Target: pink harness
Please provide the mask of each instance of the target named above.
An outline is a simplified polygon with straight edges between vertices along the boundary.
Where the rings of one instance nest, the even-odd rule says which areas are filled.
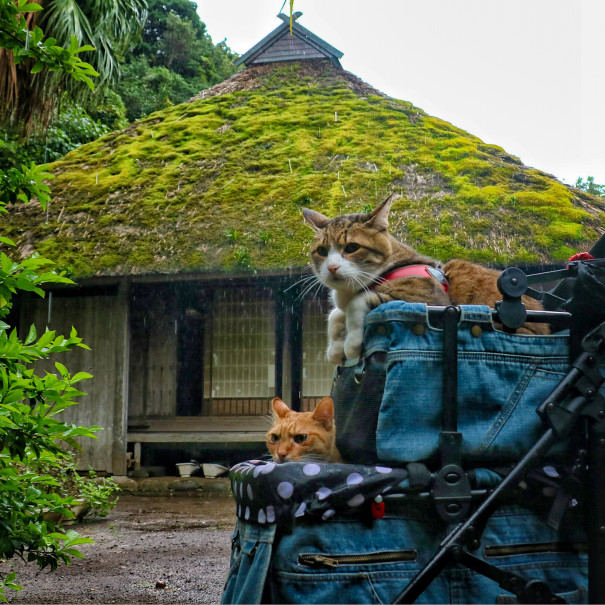
[[[411,265],[399,268],[392,271],[381,277],[379,283],[393,280],[404,277],[431,277],[437,280],[442,286],[447,294],[449,288],[447,280],[444,273],[440,269],[427,265],[417,264],[419,265]]]

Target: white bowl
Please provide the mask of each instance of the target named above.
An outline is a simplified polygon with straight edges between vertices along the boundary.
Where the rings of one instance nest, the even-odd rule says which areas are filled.
[[[225,474],[229,471],[229,468],[219,464],[213,463],[203,463],[202,466],[204,476],[210,478],[214,478],[219,477]]]
[[[200,468],[198,464],[190,462],[184,463],[178,463],[176,464],[178,472],[181,477],[191,477],[192,473]]]

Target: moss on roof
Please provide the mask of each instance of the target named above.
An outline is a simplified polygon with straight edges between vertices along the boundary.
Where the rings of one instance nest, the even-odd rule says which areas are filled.
[[[171,107],[81,147],[50,165],[52,200],[47,214],[35,204],[20,206],[9,215],[8,235],[17,241],[23,255],[36,250],[79,276],[203,271],[268,270],[305,267],[311,232],[302,222],[301,207],[306,206],[330,215],[367,209],[395,190],[403,196],[392,206],[391,229],[395,235],[422,252],[444,260],[455,257],[496,264],[557,262],[566,259],[575,251],[589,248],[604,230],[605,201],[558,182],[554,177],[526,166],[505,151],[422,111],[408,102],[388,98],[349,73],[321,61],[251,67],[184,104]]]

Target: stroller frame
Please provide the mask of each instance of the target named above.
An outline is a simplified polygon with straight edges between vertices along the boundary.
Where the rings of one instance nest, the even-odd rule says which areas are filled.
[[[545,582],[500,569],[471,554],[481,546],[481,535],[490,516],[527,475],[540,463],[555,444],[575,431],[585,443],[579,448],[572,472],[563,482],[549,518],[549,524],[557,527],[574,493],[583,489],[586,500],[591,502],[594,512],[586,522],[588,541],[589,603],[605,603],[605,471],[605,398],[599,394],[599,388],[605,380],[598,367],[605,364],[605,322],[598,325],[582,338],[578,348],[578,335],[573,333],[573,319],[571,313],[551,311],[526,311],[521,299],[523,292],[542,299],[545,307],[554,306],[566,300],[560,297],[564,282],[568,288],[571,280],[562,281],[553,291],[543,293],[528,288],[528,278],[520,269],[510,268],[501,273],[498,285],[503,297],[493,314],[494,319],[502,323],[506,331],[513,331],[528,321],[558,321],[572,326],[571,349],[580,348],[582,352],[572,361],[570,371],[536,410],[545,425],[545,432],[495,489],[489,492],[474,512],[468,516],[473,494],[467,476],[461,465],[462,434],[457,431],[457,352],[456,339],[459,311],[457,307],[434,308],[432,312],[443,316],[443,407],[442,431],[440,436],[441,470],[433,476],[431,492],[437,511],[445,521],[457,524],[441,544],[439,550],[396,598],[394,603],[413,603],[445,567],[452,562],[462,565],[497,582],[504,589],[515,594],[520,603],[556,603],[565,601],[553,593]],[[578,263],[570,263],[566,269],[530,276],[531,283],[561,278],[574,278]],[[603,238],[593,250],[603,245]]]

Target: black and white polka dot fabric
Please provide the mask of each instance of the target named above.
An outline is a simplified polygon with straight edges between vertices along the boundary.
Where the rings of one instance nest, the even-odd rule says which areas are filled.
[[[276,523],[290,523],[296,519],[304,517],[326,520],[337,514],[344,514],[360,511],[363,506],[369,507],[376,497],[386,493],[407,479],[408,473],[404,469],[381,466],[367,466],[314,462],[290,462],[278,464],[272,461],[250,460],[236,465],[231,469],[230,476],[232,489],[236,502],[236,515],[243,521],[261,524]]]

